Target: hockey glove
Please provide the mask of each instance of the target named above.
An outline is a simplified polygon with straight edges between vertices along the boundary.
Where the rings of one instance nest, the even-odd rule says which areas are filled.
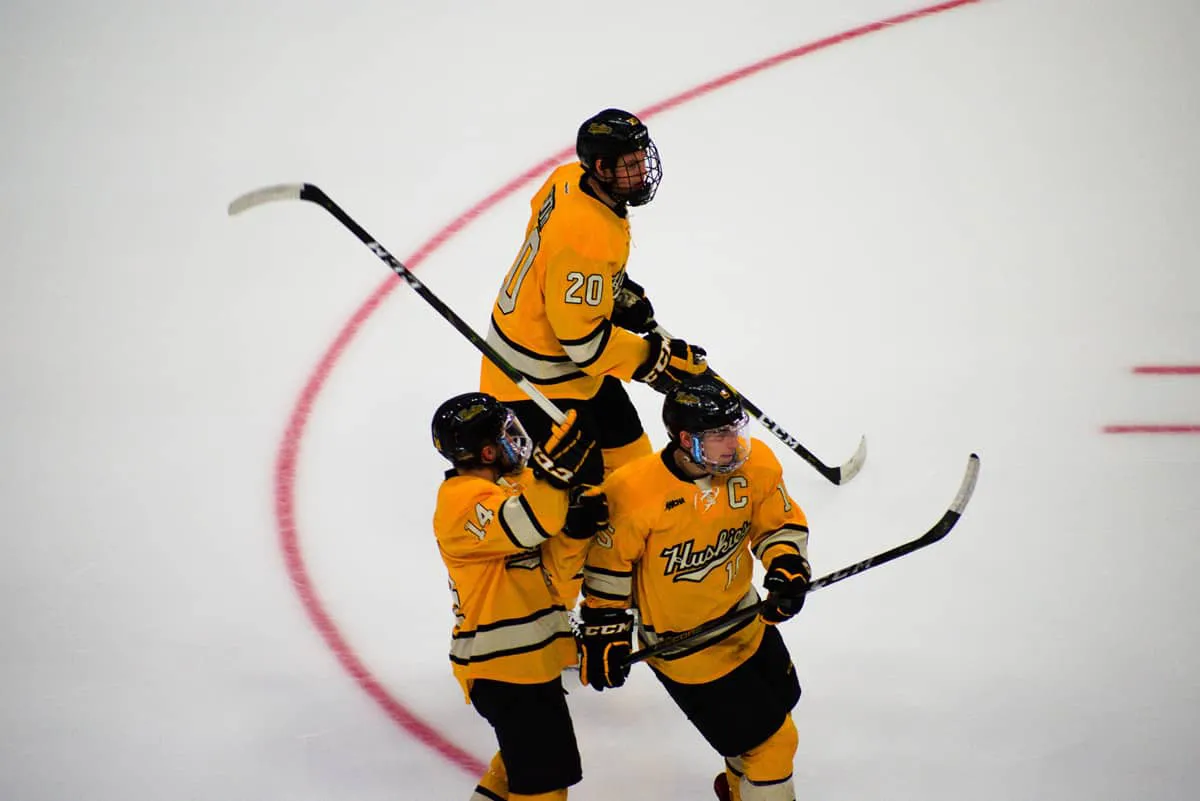
[[[562,533],[571,539],[590,539],[596,532],[608,528],[609,522],[608,504],[606,496],[596,488],[586,485],[577,485],[570,490],[568,511]]]
[[[798,553],[784,553],[775,557],[770,563],[763,584],[769,594],[760,614],[767,624],[777,624],[794,616],[802,609],[811,578],[811,569],[806,559]]]
[[[705,350],[679,339],[664,339],[659,333],[651,333],[644,338],[651,348],[647,358],[632,375],[633,379],[647,384],[657,391],[664,394],[673,386],[689,376],[698,376],[708,371]]]
[[[573,483],[577,472],[585,462],[589,454],[595,446],[595,441],[576,426],[577,411],[573,409],[566,412],[566,418],[562,423],[553,425],[550,436],[546,442],[535,447],[533,451],[531,468],[535,476],[559,489],[565,489]]]
[[[625,662],[632,650],[632,614],[624,609],[595,608],[584,605],[580,611],[582,622],[578,643],[580,655],[580,681],[598,691],[623,685],[629,672],[629,667]]]
[[[643,334],[651,332],[656,326],[653,307],[641,286],[626,276],[621,288],[614,297],[614,306],[611,318],[612,324],[636,333]]]

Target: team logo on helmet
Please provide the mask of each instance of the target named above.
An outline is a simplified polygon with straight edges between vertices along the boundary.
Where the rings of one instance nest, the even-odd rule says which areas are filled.
[[[611,134],[613,129],[607,124],[600,122],[594,122],[589,125],[587,130],[589,134]]]
[[[477,404],[466,408],[458,413],[457,417],[464,422],[472,419],[485,411],[485,406],[481,404]]]

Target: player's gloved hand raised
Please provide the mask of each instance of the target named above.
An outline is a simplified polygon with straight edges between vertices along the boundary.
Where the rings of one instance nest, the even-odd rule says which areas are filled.
[[[625,609],[592,608],[584,604],[580,611],[582,623],[578,640],[580,659],[580,681],[598,691],[623,685],[629,673],[629,667],[625,662],[632,650],[632,615]]]
[[[567,412],[565,421],[552,425],[551,435],[545,442],[533,448],[531,469],[536,477],[549,483],[559,489],[565,489],[574,482],[575,476],[595,446],[595,441],[576,426],[577,416],[576,410],[572,409]]]
[[[609,527],[609,514],[607,498],[599,488],[587,485],[576,485],[569,491],[569,505],[562,534],[573,539],[590,539],[596,532]]]
[[[626,276],[621,288],[614,297],[614,306],[610,321],[617,326],[641,334],[650,333],[656,326],[653,306],[647,297],[644,288]]]
[[[708,371],[705,350],[679,339],[665,339],[656,332],[643,337],[649,345],[649,354],[647,358],[632,375],[633,379],[647,384],[657,391],[665,394],[673,386],[686,377],[700,375]]]
[[[770,561],[763,584],[769,594],[760,614],[767,624],[776,624],[795,616],[803,607],[811,578],[811,569],[806,559],[798,553],[782,553]]]

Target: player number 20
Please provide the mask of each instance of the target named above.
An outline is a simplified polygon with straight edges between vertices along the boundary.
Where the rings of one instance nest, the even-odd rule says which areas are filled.
[[[500,293],[497,299],[497,304],[503,314],[510,314],[516,307],[518,294],[522,284],[536,256],[540,246],[540,232],[538,228],[534,228],[530,233],[517,258],[506,276]]]
[[[604,281],[603,275],[595,274],[585,275],[579,272],[569,272],[566,277],[570,283],[566,291],[564,301],[569,304],[586,304],[592,306],[599,306],[603,297]],[[583,296],[579,295],[583,289]]]

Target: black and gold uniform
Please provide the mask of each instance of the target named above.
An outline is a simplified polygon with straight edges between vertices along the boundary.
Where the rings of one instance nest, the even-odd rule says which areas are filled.
[[[737,396],[716,378],[688,380],[666,394],[664,416],[672,441],[664,450],[638,459],[614,471],[602,485],[609,502],[610,528],[597,534],[585,560],[581,678],[598,689],[620,686],[624,680],[623,654],[629,653],[627,608],[636,606],[640,617],[639,639],[647,647],[757,603],[761,598],[752,584],[753,558],[763,562],[772,594],[763,613],[687,643],[647,662],[678,706],[725,761],[725,772],[717,778],[735,801],[792,801],[792,764],[798,741],[790,713],[800,697],[800,686],[787,649],[774,624],[800,611],[808,580],[808,522],[802,509],[788,493],[779,461],[764,442],[744,435],[748,420]]]
[[[528,467],[517,476],[494,481],[449,471],[438,492],[434,523],[439,551],[448,571],[456,621],[450,651],[454,674],[468,697],[474,679],[483,678],[525,684],[551,681],[576,662],[576,651],[564,604],[553,588],[546,567],[583,551],[587,541],[551,536],[561,531],[567,509],[567,494],[535,479]]]
[[[598,486],[606,472],[652,449],[623,384],[636,379],[658,388],[677,371],[693,373],[703,369],[693,361],[703,353],[678,340],[669,341],[654,332],[653,309],[640,286],[625,277],[630,247],[630,228],[626,208],[650,201],[661,177],[658,154],[645,126],[630,113],[611,108],[583,122],[577,138],[578,161],[556,167],[533,197],[524,242],[500,287],[493,306],[486,340],[501,356],[563,410],[576,409],[580,427],[601,445],[581,470],[581,482]],[[535,440],[549,431],[549,420],[500,369],[486,357],[481,361],[480,388],[511,407]]]
[[[438,550],[448,572],[455,619],[448,658],[467,700],[494,728],[500,748],[473,796],[482,799],[566,799],[568,787],[581,779],[581,764],[561,681],[561,670],[577,662],[575,643],[560,586],[577,572],[593,532],[607,521],[603,494],[582,495],[574,485],[574,472],[595,443],[571,431],[576,419],[572,413],[535,452],[530,439],[513,413],[489,395],[469,392],[446,401],[435,414],[432,428],[435,447],[454,464],[439,488],[433,522]],[[534,454],[534,468],[525,467]]]
[[[642,458],[614,472],[603,485],[609,504],[611,535],[600,534],[589,551],[584,568],[586,604],[593,607],[629,607],[635,599],[641,622],[639,635],[645,645],[655,645],[660,638],[687,631],[761,600],[751,582],[754,557],[768,565],[775,553],[790,552],[807,556],[808,522],[800,506],[788,495],[777,458],[763,441],[754,438],[745,464],[729,474],[691,479],[675,463],[676,444]],[[760,617],[752,617],[735,629],[722,631],[666,658],[647,660],[656,670],[675,681],[694,684],[715,680],[747,660],[758,648],[766,626]]]
[[[486,340],[550,399],[590,399],[598,393],[606,374],[627,382],[649,354],[648,342],[636,334],[611,324],[615,295],[621,287],[630,247],[629,222],[623,209],[613,210],[587,189],[583,166],[578,162],[557,167],[531,200],[532,212],[521,252],[504,280],[493,307]],[[482,364],[481,389],[505,403],[526,400],[524,393],[485,357]]]

